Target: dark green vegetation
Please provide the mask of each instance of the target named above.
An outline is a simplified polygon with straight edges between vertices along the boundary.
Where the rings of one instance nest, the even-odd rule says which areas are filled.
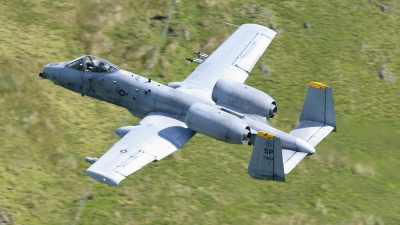
[[[257,64],[246,83],[268,93],[277,100],[279,107],[278,114],[271,124],[288,132],[297,124],[308,82],[314,80],[330,85],[334,90],[339,133],[333,133],[317,147],[317,154],[305,159],[287,177],[287,183],[264,182],[251,179],[247,174],[247,166],[251,152],[251,147],[226,144],[198,134],[182,149],[158,163],[152,163],[123,181],[120,187],[111,187],[96,182],[76,224],[400,224],[400,139],[400,84],[400,9],[395,0],[380,1],[376,0],[348,1],[275,1],[255,0],[251,2],[206,0],[192,1],[179,0],[166,37],[162,42],[148,77],[165,83],[182,80],[197,66],[188,64],[182,57],[192,57],[192,50],[201,50],[209,54],[236,29],[218,22],[273,24],[279,33],[258,63],[264,62],[272,75],[265,78]],[[90,165],[84,162],[84,156],[101,156],[117,139],[112,131],[120,126],[139,121],[121,108],[70,92],[39,78],[37,74],[46,63],[57,61],[67,61],[86,53],[99,55],[121,67],[139,74],[144,74],[159,40],[165,21],[151,20],[154,16],[167,16],[172,1],[139,0],[67,1],[63,3],[47,0],[13,0],[0,3],[0,131],[0,209],[5,210],[13,224],[68,224],[72,222],[92,181],[84,171]],[[188,42],[183,39],[183,32],[190,35]],[[306,21],[312,26],[307,29],[302,26]],[[378,69],[383,79],[378,77]]]

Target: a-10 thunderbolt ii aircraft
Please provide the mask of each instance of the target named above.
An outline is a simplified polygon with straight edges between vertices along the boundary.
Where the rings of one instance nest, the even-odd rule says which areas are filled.
[[[289,173],[304,157],[315,153],[314,147],[332,131],[336,131],[332,88],[321,83],[310,82],[298,125],[289,134],[269,126],[267,120],[273,118],[277,112],[277,102],[267,94],[243,83],[258,60],[276,35],[274,31],[262,26],[253,24],[243,24],[218,48],[210,56],[197,51],[198,58],[188,60],[201,64],[183,81],[170,83],[165,85],[122,69],[104,59],[91,55],[85,55],[68,62],[49,63],[39,75],[50,80],[56,84],[72,91],[123,107],[137,117],[143,119],[139,123],[119,128],[115,131],[121,138],[100,158],[85,157],[86,161],[93,163],[86,171],[89,176],[100,182],[116,186],[125,178],[149,163],[158,161],[180,148],[198,132],[224,142],[241,145],[246,144],[254,146],[247,173],[255,179],[285,181],[285,174]]]

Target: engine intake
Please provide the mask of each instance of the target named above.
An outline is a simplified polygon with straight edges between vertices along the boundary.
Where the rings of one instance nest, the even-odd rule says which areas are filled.
[[[261,91],[249,86],[233,80],[226,78],[222,78],[217,81],[214,87],[212,93],[212,100],[220,105],[228,106],[237,111],[244,114],[253,114],[261,116],[270,119],[274,117],[277,112],[277,105],[276,101],[267,94]]]
[[[187,112],[185,119],[185,124],[191,129],[224,142],[236,144],[247,144],[251,136],[250,128],[243,120],[238,117],[227,112],[203,103],[196,103],[191,106]]]

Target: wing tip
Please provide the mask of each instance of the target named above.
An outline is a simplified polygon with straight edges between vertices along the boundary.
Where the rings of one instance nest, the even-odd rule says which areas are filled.
[[[244,27],[252,29],[253,28],[262,30],[267,31],[267,34],[271,34],[266,36],[268,36],[272,39],[274,36],[278,34],[277,32],[271,29],[259,24],[251,23],[248,23],[240,25],[240,27]]]
[[[87,174],[92,178],[97,181],[113,186],[118,186],[120,182],[124,179],[126,177],[118,173],[114,172],[105,173],[101,171],[90,169],[92,168],[88,168],[86,171]]]

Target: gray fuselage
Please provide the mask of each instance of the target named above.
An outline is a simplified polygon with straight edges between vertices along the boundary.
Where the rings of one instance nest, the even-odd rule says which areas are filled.
[[[161,112],[175,115],[183,119],[183,123],[187,112],[192,105],[196,103],[202,103],[228,111],[235,115],[240,113],[236,112],[234,108],[229,108],[229,106],[218,106],[211,98],[210,92],[206,95],[196,95],[196,90],[192,91],[190,84],[184,83],[171,83],[171,85],[164,85],[149,79],[125,70],[118,70],[111,72],[95,72],[82,70],[78,70],[68,67],[64,61],[60,63],[52,63],[45,66],[43,70],[44,78],[48,78],[56,84],[72,91],[79,93],[83,96],[89,96],[107,102],[126,108],[136,117],[142,118],[152,112]],[[241,117],[251,129],[252,134],[262,130],[273,134],[281,138],[282,144],[282,148],[306,152],[313,154],[315,149],[302,140],[298,138],[272,127],[265,121],[246,116]]]

